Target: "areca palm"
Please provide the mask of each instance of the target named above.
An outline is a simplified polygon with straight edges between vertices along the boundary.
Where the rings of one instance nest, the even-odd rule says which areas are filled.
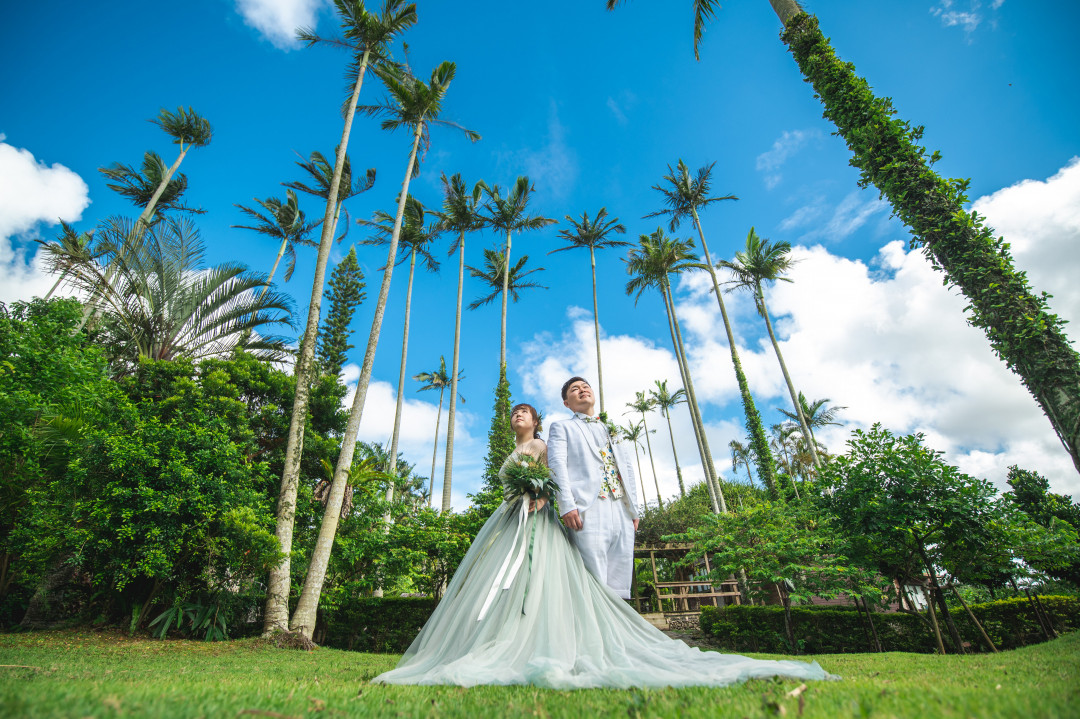
[[[493,301],[496,297],[509,295],[513,302],[518,302],[520,290],[534,288],[549,289],[533,280],[524,279],[534,273],[544,271],[544,267],[534,268],[524,272],[524,268],[528,261],[528,255],[524,255],[507,271],[504,253],[491,249],[484,249],[484,266],[480,268],[467,266],[471,277],[480,279],[491,289],[490,293],[475,300],[468,305],[468,309],[474,310]]]
[[[439,402],[433,447],[432,468],[430,478],[430,484],[427,496],[427,501],[429,508],[432,502],[439,432],[444,395],[446,389],[450,387],[452,391],[456,390],[457,381],[451,381],[451,376],[447,371],[444,355],[440,357],[440,369],[430,372],[422,372],[412,377],[416,381],[425,383],[418,391],[439,389]],[[464,398],[460,398],[463,403]],[[455,379],[463,379],[459,377]]]
[[[540,229],[556,222],[556,220],[540,216],[530,216],[526,214],[529,200],[535,189],[531,184],[527,176],[519,176],[513,187],[509,189],[504,197],[498,185],[483,188],[486,196],[484,224],[493,229],[505,232],[505,242],[502,254],[505,258],[503,268],[500,349],[500,368],[506,363],[507,296],[510,291],[510,266],[512,235],[515,231],[519,232]]]
[[[670,408],[686,401],[686,390],[682,388],[671,394],[667,388],[667,380],[661,381],[655,380],[656,389],[650,391],[650,398],[665,416],[669,429],[669,433],[681,496],[685,497],[685,487],[678,459],[670,416]]]
[[[390,453],[391,463],[388,471],[396,473],[396,463],[403,403],[403,396],[408,347],[411,310],[411,301],[417,257],[421,259],[426,269],[437,272],[440,266],[430,252],[429,247],[442,233],[437,223],[425,223],[427,213],[422,203],[410,195],[407,199],[399,237],[400,257],[398,264],[409,259],[409,269],[403,325],[403,339]],[[376,228],[376,234],[363,244],[388,245],[392,238],[394,219],[389,213],[377,210],[372,221],[364,221],[360,223]],[[386,500],[392,501],[393,485],[389,485]]]
[[[760,238],[752,227],[747,236],[745,248],[737,252],[733,262],[721,261],[720,265],[730,270],[734,275],[737,286],[749,289],[753,294],[758,312],[763,318],[794,407],[797,421],[805,436],[810,436],[810,431],[798,400],[796,391],[778,343],[764,297],[763,286],[765,282],[776,281],[792,282],[790,278],[784,276],[793,264],[789,254],[792,246],[787,241],[771,242]],[[820,470],[821,464],[812,441],[807,446],[814,466]]]
[[[271,360],[281,358],[287,351],[282,338],[256,335],[252,341],[250,333],[273,325],[288,324],[292,304],[287,296],[274,291],[256,295],[255,290],[267,286],[267,278],[237,263],[226,263],[208,268],[203,265],[205,246],[197,230],[188,220],[166,219],[136,234],[131,220],[111,219],[97,233],[91,250],[77,260],[71,254],[58,260],[69,273],[69,281],[101,308],[104,343],[121,359],[132,365],[141,357],[158,360],[227,356],[237,345]]]
[[[625,233],[626,227],[618,222],[618,218],[606,219],[606,208],[601,208],[591,221],[586,211],[579,222],[569,215],[564,216],[573,229],[560,230],[559,236],[571,243],[567,246],[552,250],[548,254],[579,248],[589,249],[592,283],[592,294],[594,310],[594,328],[598,367],[597,375],[598,379],[600,411],[605,411],[598,313],[595,250],[617,247],[630,246],[631,243],[611,238],[612,233]]]
[[[457,387],[460,370],[461,321],[462,316],[466,237],[468,233],[479,229],[483,226],[482,217],[479,212],[479,204],[485,184],[482,180],[477,182],[470,193],[459,172],[448,179],[444,172],[441,176],[444,197],[441,211],[434,212],[444,230],[457,233],[457,237],[449,249],[449,254],[458,253],[458,279],[456,303],[453,353],[450,380],[450,399],[444,467],[442,509],[446,510],[450,508],[456,411]],[[429,493],[429,507],[432,498]],[[432,493],[434,477],[432,477]]]
[[[630,421],[627,425],[619,427],[623,439],[630,442],[634,445],[639,481],[641,485],[641,495],[642,505],[646,504],[645,499],[645,491],[644,478],[641,469],[639,449],[641,438],[645,432],[644,422],[640,421],[636,423]]]
[[[754,482],[753,477],[750,471],[750,467],[753,462],[753,449],[751,444],[738,441],[733,439],[729,443],[729,448],[731,452],[732,468],[733,473],[737,473],[740,466],[744,467],[746,470],[750,486],[753,486]]]
[[[296,385],[277,511],[276,534],[284,559],[270,570],[267,588],[267,600],[264,616],[264,634],[286,630],[289,626],[288,604],[291,570],[290,557],[300,465],[313,370],[313,362],[326,270],[334,237],[335,222],[339,209],[338,199],[352,124],[366,71],[370,64],[377,66],[390,61],[390,46],[397,37],[416,22],[416,5],[398,0],[384,0],[380,13],[370,13],[361,0],[334,0],[342,31],[341,37],[321,37],[309,28],[299,31],[297,36],[309,46],[324,45],[345,50],[351,55],[346,74],[348,91],[341,137],[337,146],[332,176],[326,189],[326,202],[306,325],[301,341],[295,368]],[[344,496],[344,478],[336,501],[339,508]]]
[[[809,402],[800,390],[797,397],[802,416],[806,419],[808,435],[815,445],[820,449],[814,437],[814,430],[822,427],[831,425],[838,426],[842,424],[836,420],[840,410],[846,409],[846,406],[827,406],[831,399],[827,398],[822,398]],[[780,408],[779,411],[793,421],[797,420],[793,413]]]
[[[642,423],[645,428],[645,437],[656,490],[658,498],[658,506],[663,510],[663,504],[655,468],[655,464],[651,449],[651,443],[648,436],[649,432],[647,427],[646,414],[654,409],[656,404],[655,401],[647,397],[644,391],[635,392],[635,400],[626,404],[630,409],[641,413],[642,419]]]
[[[55,241],[49,242],[40,239],[36,241],[42,245],[47,256],[46,262],[52,270],[60,275],[43,299],[48,300],[67,277],[73,265],[86,262],[95,259],[97,255],[93,243],[94,230],[80,233],[75,230],[73,226],[61,219],[61,233]]]
[[[289,282],[295,269],[297,245],[311,247],[316,245],[308,236],[320,223],[307,223],[303,210],[299,208],[296,193],[291,189],[287,189],[285,201],[273,197],[263,200],[255,199],[256,203],[264,209],[265,213],[239,204],[233,205],[256,222],[252,225],[233,225],[234,228],[248,229],[280,241],[280,245],[267,282],[272,282],[279,264],[283,257],[287,258],[283,281]]]
[[[710,275],[720,310],[729,346],[730,354],[742,400],[747,428],[755,446],[755,458],[760,476],[771,492],[775,491],[771,456],[765,431],[751,394],[740,360],[732,328],[702,228],[699,211],[716,202],[738,199],[733,195],[710,197],[711,173],[715,163],[704,166],[692,178],[685,163],[680,159],[675,170],[668,166],[669,174],[663,178],[667,184],[654,186],[664,197],[665,209],[651,213],[647,217],[665,215],[670,217],[669,228],[674,232],[684,218],[691,218],[697,231],[704,255],[705,265]]]
[[[343,437],[335,472],[335,478],[300,598],[290,624],[292,629],[310,637],[314,627],[316,611],[338,523],[338,513],[345,489],[347,470],[350,466],[371,376],[391,280],[394,261],[396,257],[410,181],[418,169],[418,151],[421,145],[430,146],[430,125],[449,126],[463,131],[472,141],[480,140],[479,135],[454,123],[439,119],[443,101],[456,72],[456,65],[451,62],[442,62],[432,73],[427,83],[394,66],[379,66],[375,70],[389,93],[389,98],[378,104],[359,107],[365,114],[384,117],[380,126],[386,130],[408,128],[413,136],[389,244],[388,255],[362,367]]]
[[[707,487],[714,512],[727,512],[726,501],[716,473],[691,375],[671,290],[669,275],[676,275],[699,266],[698,258],[693,253],[693,242],[668,238],[660,227],[651,235],[639,235],[639,245],[631,250],[627,259],[627,272],[631,277],[626,286],[626,293],[635,295],[635,304],[647,288],[654,288],[660,292],[668,322],[674,351],[688,399],[688,404]]]
[[[310,185],[300,181],[293,181],[282,183],[285,187],[321,198],[325,201],[329,198],[331,185],[334,180],[335,165],[330,163],[319,151],[312,151],[308,160],[302,160],[295,163],[312,179]],[[335,235],[345,201],[372,188],[376,177],[376,170],[370,167],[363,177],[352,178],[351,161],[348,154],[344,154],[338,189],[336,205],[329,232],[331,238]],[[348,230],[348,214],[346,210],[346,220],[345,231],[337,239],[338,243],[344,238]]]
[[[99,168],[99,172],[110,181],[105,184],[108,188],[127,198],[137,207],[144,208],[150,203],[154,195],[162,185],[169,168],[157,152],[149,151],[144,154],[144,158],[140,169],[117,162],[105,167]],[[187,177],[182,173],[175,173],[164,183],[164,187],[156,203],[155,210],[178,210],[202,213],[182,205],[182,196],[188,185]]]

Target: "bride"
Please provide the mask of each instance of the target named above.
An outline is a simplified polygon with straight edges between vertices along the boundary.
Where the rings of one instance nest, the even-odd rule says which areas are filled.
[[[555,689],[707,686],[722,686],[751,678],[782,676],[804,679],[832,679],[816,662],[760,660],[692,648],[681,641],[668,638],[586,570],[549,502],[520,495],[503,502],[480,530],[448,586],[445,595],[396,668],[371,680],[378,683],[470,686],[528,684]],[[516,435],[516,448],[504,462],[499,474],[505,485],[507,468],[527,456],[546,463],[546,444],[538,437],[541,429],[538,413],[530,404],[515,405],[509,422]]]

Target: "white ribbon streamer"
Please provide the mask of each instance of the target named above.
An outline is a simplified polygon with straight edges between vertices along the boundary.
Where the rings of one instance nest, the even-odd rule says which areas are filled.
[[[528,543],[528,538],[525,529],[526,521],[528,517],[528,499],[523,495],[521,499],[521,509],[519,513],[519,520],[511,547],[494,580],[476,621],[481,621],[485,616],[500,589],[505,590],[510,587],[524,559]],[[503,577],[510,565],[512,559],[513,565],[503,583]],[[514,548],[518,543],[519,536],[522,541],[516,552]],[[515,552],[518,556],[514,558]]]

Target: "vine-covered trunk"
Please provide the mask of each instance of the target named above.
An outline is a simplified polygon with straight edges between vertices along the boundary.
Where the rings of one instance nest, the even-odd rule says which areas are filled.
[[[454,342],[450,391],[451,396],[448,412],[448,420],[446,444],[444,459],[443,506],[449,506],[452,479],[453,447],[455,432],[456,402],[457,398],[460,354],[461,326],[464,272],[465,266],[465,232],[462,231],[459,240],[459,266],[455,321]],[[429,507],[433,499],[429,497]],[[434,480],[433,476],[432,481],[432,493]]]
[[[397,252],[405,204],[423,128],[422,120],[416,126],[408,163],[400,194],[385,268],[360,375],[344,433],[324,514],[301,594],[289,626],[310,640],[314,627],[318,604],[340,516],[341,508],[355,451],[357,436],[371,376]]]
[[[1046,293],[1036,294],[1024,274],[1014,268],[1008,245],[973,212],[965,211],[967,180],[941,178],[930,167],[940,156],[917,145],[924,129],[893,117],[897,113],[889,99],[875,97],[868,83],[854,73],[854,66],[839,59],[820,30],[816,17],[802,12],[786,20],[783,36],[802,72],[825,106],[824,116],[833,122],[853,153],[851,164],[861,170],[861,185],[873,184],[889,201],[895,214],[912,230],[912,245],[921,247],[935,269],[944,273],[946,283],[959,289],[968,301],[967,321],[984,332],[996,354],[1015,372],[1046,414],[1057,435],[1080,472],[1080,357],[1064,332],[1064,321],[1050,312]]]
[[[291,552],[300,467],[306,423],[314,355],[326,269],[334,237],[334,221],[338,208],[339,187],[352,124],[369,57],[366,50],[362,57],[359,70],[345,117],[342,134],[336,152],[334,169],[328,192],[322,232],[318,250],[307,322],[295,368],[296,385],[282,478],[277,507],[275,534],[284,557],[279,564],[271,568],[267,584],[267,597],[264,614],[264,635],[288,630],[289,619],[288,600],[291,582]]]

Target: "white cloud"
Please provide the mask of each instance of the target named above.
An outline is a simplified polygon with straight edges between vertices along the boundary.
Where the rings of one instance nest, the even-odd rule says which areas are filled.
[[[613,97],[607,97],[606,105],[613,115],[617,123],[624,126],[628,124],[628,118]]]
[[[816,130],[795,130],[793,131],[785,131],[773,144],[771,149],[759,155],[756,160],[756,169],[765,174],[764,180],[767,189],[773,189],[782,179],[781,169],[788,159],[799,151],[809,140],[819,138],[821,133]]]
[[[246,24],[259,31],[275,46],[281,49],[291,49],[299,46],[296,36],[296,30],[301,27],[315,27],[318,13],[324,4],[324,0],[236,0],[237,11],[243,18]]]
[[[536,148],[527,147],[519,150],[496,152],[496,158],[500,171],[516,175],[527,175],[539,191],[547,192],[553,198],[562,199],[572,195],[578,174],[578,161],[576,153],[570,148],[566,141],[564,128],[559,118],[556,102],[552,100],[550,104],[546,141],[542,147]]]
[[[478,419],[458,404],[455,414],[455,430],[453,483],[451,488],[452,506],[459,511],[471,504],[466,495],[480,490],[486,444],[475,437],[470,431]],[[438,404],[437,395],[433,403],[409,397],[410,388],[406,387],[399,434],[398,450],[407,460],[415,465],[414,473],[426,477],[430,475]],[[371,442],[388,447],[392,435],[396,404],[396,390],[389,382],[373,381],[369,385],[357,438],[358,441]],[[442,493],[448,401],[443,405],[439,427],[439,440],[436,462],[434,490],[434,505],[439,506]],[[359,365],[349,363],[343,367],[343,380],[350,390],[343,402],[346,412],[351,408],[360,372]]]
[[[77,173],[58,163],[48,165],[37,160],[29,150],[14,147],[0,140],[0,289],[0,301],[27,300],[36,295],[44,296],[55,281],[43,271],[38,253],[34,252],[36,245],[14,242],[15,238],[40,231],[41,226],[56,226],[60,220],[76,222],[90,203],[87,185]]]
[[[932,15],[939,18],[945,27],[961,27],[970,43],[971,36],[983,21],[982,4],[981,0],[968,0],[966,10],[954,9],[955,0],[941,0],[939,4],[929,9]],[[1004,4],[1004,0],[991,0],[990,7],[995,16],[998,9]],[[996,16],[990,20],[991,27],[996,27]]]
[[[816,241],[836,242],[845,239],[863,226],[875,215],[885,212],[890,207],[870,190],[855,190],[850,193],[829,213],[829,209],[825,207],[823,198],[817,198],[810,204],[799,208],[779,223],[779,228],[786,231],[796,231],[802,227],[810,227],[797,240],[806,244]]]

